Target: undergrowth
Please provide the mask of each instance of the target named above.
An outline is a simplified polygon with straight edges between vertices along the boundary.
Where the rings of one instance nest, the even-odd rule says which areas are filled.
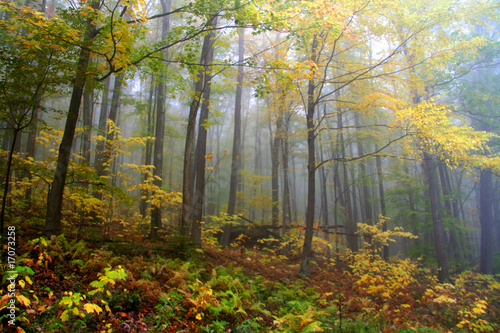
[[[455,276],[449,284],[440,284],[420,262],[407,259],[385,261],[380,258],[378,249],[368,245],[358,253],[338,252],[333,260],[319,257],[313,266],[314,278],[310,280],[299,279],[297,261],[275,253],[234,247],[222,249],[210,244],[201,249],[171,242],[167,239],[162,241],[145,241],[140,244],[125,243],[94,246],[88,243],[59,236],[54,239],[36,238],[22,246],[16,265],[17,275],[14,288],[4,261],[2,266],[3,288],[0,295],[1,330],[5,332],[292,332],[396,332],[404,333],[469,332],[498,332],[500,328],[500,284],[498,278],[468,271]],[[9,288],[15,292],[16,326],[9,325]]]

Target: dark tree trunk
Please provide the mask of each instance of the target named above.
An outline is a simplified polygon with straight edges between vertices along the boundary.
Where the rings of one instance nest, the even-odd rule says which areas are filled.
[[[90,52],[89,47],[92,43],[96,35],[96,29],[95,24],[92,18],[88,18],[86,25],[86,30],[82,48],[79,55],[72,93],[66,121],[65,129],[59,149],[59,153],[55,172],[49,195],[45,227],[45,232],[46,236],[57,235],[61,232],[61,215],[63,196],[67,172],[71,153],[71,149],[74,137],[84,88],[87,75],[87,70],[90,58]],[[100,1],[93,1],[90,6],[95,10],[99,10]]]
[[[83,135],[81,152],[83,157],[83,163],[90,166],[91,152],[91,144],[92,122],[92,93],[87,91],[89,89],[85,89],[83,96]]]
[[[159,78],[156,97],[156,125],[153,159],[154,170],[153,168],[154,185],[160,190],[161,190],[163,183],[163,156],[165,120],[166,96],[166,83],[167,77],[165,73],[162,73]],[[153,205],[152,207],[151,220],[151,226],[150,237],[155,239],[158,235],[158,231],[162,228],[162,215],[161,206]],[[166,40],[168,37],[170,23],[169,16],[164,16],[162,19],[162,40]],[[161,0],[162,9],[164,14],[170,12],[171,6],[171,0]],[[167,49],[163,51],[163,58],[166,62],[168,58],[168,53]]]
[[[436,251],[438,266],[438,280],[443,283],[449,279],[449,265],[446,251],[445,232],[443,222],[440,196],[439,181],[436,169],[436,162],[431,154],[424,152],[423,155],[423,161],[428,185],[432,219],[434,228],[434,240]]]
[[[279,154],[281,146],[282,126],[282,118],[281,109],[278,105],[278,113],[276,121],[276,130],[274,134],[275,135],[271,135],[271,223],[274,227],[279,223]],[[271,120],[270,122],[270,134],[271,132]]]
[[[442,162],[439,166],[439,173],[441,185],[442,190],[443,194],[444,205],[446,213],[449,218],[454,220],[449,232],[450,239],[450,243],[448,245],[449,250],[448,252],[450,257],[454,257],[457,262],[460,262],[462,259],[463,250],[459,241],[459,234],[455,225],[459,221],[454,219],[455,218],[452,200],[453,197],[451,184],[449,180],[448,169]]]
[[[191,239],[197,244],[201,244],[201,223],[203,215],[205,184],[205,164],[207,133],[207,124],[211,94],[212,69],[210,65],[213,61],[214,53],[213,43],[215,38],[215,33],[211,32],[208,36],[209,36],[207,52],[203,62],[204,66],[204,76],[203,99],[200,111],[200,115],[198,131],[198,135],[195,156],[195,175],[196,179],[194,197],[194,201],[191,234]],[[213,27],[215,27],[217,23],[217,16],[214,16],[212,23]]]
[[[284,131],[282,141],[282,152],[283,174],[283,214],[283,229],[283,235],[286,235],[291,224],[291,216],[292,218],[291,209],[290,191],[289,180],[289,124],[290,116],[288,113],[285,117]]]
[[[313,78],[309,80],[307,95],[307,108],[306,112],[307,132],[308,161],[307,166],[308,183],[307,188],[307,203],[305,223],[305,233],[302,254],[302,259],[299,271],[299,275],[309,278],[312,277],[310,266],[310,261],[312,257],[312,243],[313,239],[315,210],[316,170],[315,147],[315,137],[316,133],[315,128],[314,117],[316,105],[315,92],[315,82]],[[318,50],[318,36],[314,35],[311,48],[311,63],[316,63],[316,59]]]
[[[153,103],[154,89],[155,91],[154,78],[152,74],[151,79],[148,101],[147,129],[147,135],[152,138],[154,135],[153,118],[155,113],[155,109]],[[139,203],[139,210],[142,217],[145,218],[148,206],[147,202],[149,198],[149,190],[143,189],[141,191],[141,197]],[[144,165],[152,165],[152,157],[153,143],[151,140],[147,140],[146,143],[144,157]],[[148,180],[149,175],[145,172],[142,176],[142,181],[145,182]]]
[[[321,202],[321,216],[323,220],[323,225],[328,227],[329,223],[329,208],[327,188],[327,181],[328,173],[326,167],[322,166],[319,171],[320,180]],[[320,144],[319,149],[319,157],[322,162],[324,158],[322,147]]]
[[[28,136],[26,146],[27,158],[32,157],[35,161],[36,153],[36,140],[38,132],[39,108],[35,107],[33,111],[33,115],[32,119],[31,126]],[[31,205],[32,188],[31,187],[27,189],[25,197],[27,205]],[[30,172],[26,172],[26,177],[31,180],[32,176]]]
[[[109,106],[109,95],[111,84],[111,75],[105,81],[105,86],[102,94],[100,111],[97,131],[98,135],[105,139],[106,136],[107,125]],[[102,162],[105,149],[106,141],[104,140],[99,140],[96,145],[95,151],[95,155],[94,168],[97,170]]]
[[[493,199],[494,195],[493,190],[493,175],[491,169],[481,170],[480,177],[480,217],[481,233],[480,256],[480,272],[484,274],[493,274],[494,229],[493,216]]]
[[[342,195],[344,199],[345,211],[345,227],[347,235],[347,242],[351,251],[356,252],[359,250],[358,237],[354,234],[357,230],[356,220],[354,216],[353,210],[354,194],[353,197],[353,202],[351,202],[351,188],[349,182],[349,174],[346,162],[344,160],[342,164],[343,182]],[[343,131],[343,116],[341,110],[339,110],[337,118],[338,126],[340,130],[338,134],[339,138],[340,154],[340,158],[343,159],[346,157],[345,150],[345,145]]]
[[[110,129],[110,125],[117,127],[118,125],[118,117],[122,85],[123,74],[119,73],[115,78],[112,98],[110,107],[109,111],[108,124],[106,133],[104,146],[104,150],[98,161],[96,161],[96,171],[99,176],[105,176],[109,175],[112,159],[114,147],[115,131]],[[97,198],[102,199],[102,193],[98,192],[96,196]]]
[[[232,153],[232,163],[230,179],[229,197],[227,214],[231,216],[235,214],[237,199],[238,180],[241,167],[241,120],[242,98],[244,74],[243,70],[244,52],[244,28],[239,28],[238,55],[238,71],[236,93],[235,97],[234,120],[233,148]],[[229,246],[231,228],[231,224],[225,224],[222,241],[222,246]]]
[[[376,167],[378,179],[378,185],[380,205],[380,212],[383,217],[386,217],[386,204],[385,199],[384,180],[381,157],[378,154],[376,157]],[[389,257],[389,250],[388,246],[383,246],[383,250],[382,255],[386,261]],[[387,231],[387,222],[385,221],[382,227],[383,231]],[[375,148],[377,151],[378,149],[376,146]]]
[[[182,237],[188,236],[188,228],[192,215],[194,201],[192,169],[193,165],[194,140],[196,128],[196,120],[201,99],[201,95],[203,90],[203,74],[204,70],[201,66],[198,71],[195,87],[195,91],[192,103],[191,102],[186,131],[186,137],[184,153],[183,172],[183,187],[182,210],[179,226],[179,231]],[[208,34],[204,39],[201,61],[203,63],[208,49],[210,36]]]
[[[361,160],[359,166],[359,178],[361,181],[361,186],[362,200],[361,205],[362,215],[364,219],[364,223],[371,225],[373,224],[373,211],[371,201],[369,179],[367,176],[366,160]],[[364,156],[364,146],[361,138],[357,139],[358,156]],[[360,124],[359,118],[356,113],[354,117],[356,127],[359,132]]]
[[[4,187],[3,192],[1,209],[0,214],[0,233],[4,234],[4,226],[5,214],[7,203],[7,197],[9,189],[10,183],[11,168],[12,164],[13,155],[15,151],[16,142],[21,130],[18,128],[13,129],[13,135],[11,145],[8,156],[7,162],[7,166],[5,176]]]
[[[254,163],[254,175],[262,175],[261,154],[261,142],[260,138],[261,134],[261,122],[260,117],[258,113],[260,108],[257,108],[256,122],[255,131],[255,139],[254,152],[255,156]],[[252,205],[251,204],[249,214],[250,220],[255,221],[256,219],[256,214],[257,208]],[[251,198],[256,197],[257,193],[257,188],[259,183],[258,180],[255,180],[251,192]]]

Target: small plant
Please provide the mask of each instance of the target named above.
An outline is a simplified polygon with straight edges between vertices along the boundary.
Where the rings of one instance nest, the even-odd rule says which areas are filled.
[[[178,319],[182,318],[182,314],[185,310],[182,305],[183,300],[185,296],[181,293],[173,291],[167,294],[162,294],[159,298],[159,303],[155,307],[156,312],[153,317],[154,317],[154,329],[168,329],[171,325],[171,321],[179,316]]]
[[[64,309],[59,318],[63,323],[67,323],[71,326],[71,330],[77,330],[86,326],[86,322],[82,320],[89,314],[99,314],[104,311],[102,307],[96,304],[98,299],[94,295],[100,292],[101,296],[99,300],[101,304],[108,313],[112,312],[107,302],[105,301],[102,296],[112,296],[108,288],[112,288],[116,283],[117,280],[122,280],[126,279],[127,275],[122,267],[118,265],[118,269],[113,270],[110,268],[106,268],[104,274],[100,276],[98,280],[91,282],[90,286],[97,288],[85,294],[71,291],[65,292],[63,298],[58,302],[59,307]]]

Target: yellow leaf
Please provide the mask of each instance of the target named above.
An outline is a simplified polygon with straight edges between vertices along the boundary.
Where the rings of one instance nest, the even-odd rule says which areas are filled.
[[[26,307],[30,306],[30,300],[26,298],[26,297],[22,295],[18,295],[17,297],[16,295],[17,300],[23,305]]]
[[[60,318],[62,322],[63,321],[64,322],[69,320],[68,310],[66,310],[61,314]]]
[[[482,314],[486,312],[482,309],[478,307],[475,307],[473,310],[473,312],[477,314]]]
[[[78,314],[79,316],[79,309],[76,307],[75,306],[72,310],[73,315],[77,316]]]
[[[19,285],[22,286],[20,287],[24,289],[25,285],[25,281],[23,280],[19,280]]]
[[[201,320],[202,318],[202,316],[199,312],[196,316],[197,321],[198,320]]]
[[[101,307],[100,307],[95,304],[89,303],[88,303],[84,305],[84,307],[85,311],[89,313],[94,313],[94,312],[98,314],[103,311]]]
[[[29,276],[26,276],[25,278],[26,282],[28,282],[31,286],[33,283]]]

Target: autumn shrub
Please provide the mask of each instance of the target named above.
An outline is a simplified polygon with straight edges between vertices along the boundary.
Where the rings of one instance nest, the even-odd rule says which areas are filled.
[[[445,301],[449,303],[451,308],[454,310],[451,316],[448,316],[448,322],[449,326],[461,329],[462,331],[487,332],[494,332],[500,329],[498,318],[500,318],[500,282],[492,276],[467,271],[458,275],[454,281],[454,285],[445,284],[443,285],[438,285],[433,289],[429,290],[430,295],[435,294],[434,302]]]

